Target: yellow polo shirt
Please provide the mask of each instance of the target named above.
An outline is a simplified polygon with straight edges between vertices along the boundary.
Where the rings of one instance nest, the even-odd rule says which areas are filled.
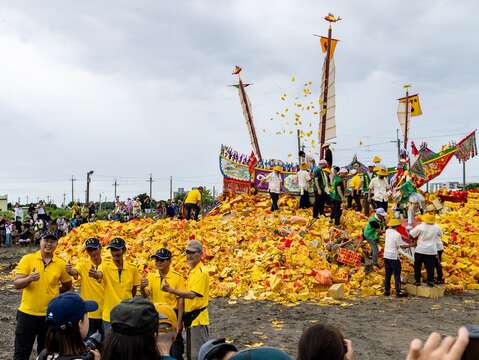
[[[41,275],[38,281],[33,281],[26,287],[22,291],[21,303],[18,310],[29,315],[40,316],[45,316],[48,303],[59,294],[60,286],[61,283],[66,283],[72,280],[71,276],[65,270],[66,263],[58,257],[54,256],[48,266],[44,264],[40,250],[22,257],[15,270],[15,275],[28,275],[33,272],[37,272]]]
[[[185,312],[190,312],[208,306],[209,300],[209,275],[207,270],[201,262],[189,272],[187,280],[187,290],[201,295],[201,297],[196,297],[193,299],[185,299]],[[209,325],[209,318],[208,309],[205,309],[192,323],[191,327],[205,325]]]
[[[103,304],[104,290],[104,286],[102,282],[95,279],[89,276],[89,272],[92,267],[98,270],[97,266],[89,259],[87,261],[86,259],[78,263],[79,264],[74,268],[78,271],[80,278],[80,295],[83,300],[95,300],[98,304],[98,309],[94,312],[89,312],[88,317],[92,319],[101,319],[102,317]]]
[[[351,180],[351,188],[354,190],[359,191],[361,188],[361,176],[358,174],[357,174],[353,176]]]
[[[104,297],[102,317],[104,321],[110,321],[110,311],[123,300],[133,298],[132,290],[134,286],[140,286],[140,276],[138,270],[134,265],[124,262],[121,274],[113,261],[103,261],[98,270],[103,273]]]
[[[177,299],[176,295],[161,290],[162,280],[159,272],[154,272],[147,275],[148,282],[148,286],[147,288],[150,292],[151,302],[154,303],[166,304],[174,309],[177,309]],[[185,290],[185,283],[184,279],[181,274],[175,271],[170,269],[164,279],[165,279],[172,288],[183,291]]]
[[[201,202],[201,193],[198,189],[194,189],[190,191],[189,191],[185,199],[184,203],[187,204],[196,204],[200,202]]]

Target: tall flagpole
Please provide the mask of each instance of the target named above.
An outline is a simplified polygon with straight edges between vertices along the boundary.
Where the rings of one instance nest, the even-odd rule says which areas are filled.
[[[327,113],[327,105],[329,85],[329,80],[330,58],[331,45],[332,33],[332,27],[330,22],[328,32],[328,38],[326,59],[325,64],[325,77],[323,98],[321,123],[320,134],[320,158],[323,159],[324,157],[324,149],[323,145],[325,144],[325,137]]]
[[[341,20],[341,17],[336,17],[330,13],[324,19],[329,22],[326,59],[325,60],[325,77],[322,110],[320,113],[321,114],[320,129],[320,159],[324,158],[325,151],[323,146],[326,140],[325,138],[327,113],[328,101],[329,80],[330,58],[331,53],[332,33],[332,23]]]
[[[406,94],[405,98],[406,103],[405,120],[404,142],[404,147],[407,153],[408,145],[408,131],[409,111],[409,91],[410,85],[404,85],[404,87],[406,90]]]

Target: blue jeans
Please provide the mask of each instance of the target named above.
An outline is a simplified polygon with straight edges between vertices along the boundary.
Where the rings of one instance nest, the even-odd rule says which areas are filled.
[[[372,254],[372,263],[375,265],[379,264],[378,263],[378,249],[377,240],[375,239],[369,239],[365,238],[365,239],[369,244],[371,246]]]
[[[392,275],[394,275],[396,294],[397,295],[401,293],[401,281],[400,277],[401,271],[401,265],[400,260],[385,259],[384,258],[385,272],[385,294],[390,294],[390,284]]]
[[[9,247],[12,246],[12,237],[11,233],[7,233],[5,236],[5,245]]]

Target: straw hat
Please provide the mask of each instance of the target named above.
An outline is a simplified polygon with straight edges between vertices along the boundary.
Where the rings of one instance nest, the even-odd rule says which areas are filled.
[[[331,174],[331,170],[328,166],[327,168],[324,168],[323,171],[329,174]]]
[[[382,159],[378,156],[376,156],[378,155],[374,156],[372,160],[374,164],[375,163],[380,163]]]
[[[401,225],[401,221],[398,219],[396,219],[392,218],[392,220],[391,218],[387,224],[388,227],[396,227],[400,225]]]
[[[381,168],[377,171],[377,175],[380,176],[388,176],[388,172],[385,170]]]
[[[434,224],[435,222],[435,216],[431,214],[425,214],[421,216],[422,223],[423,222],[427,224]]]
[[[300,166],[300,170],[306,170],[308,169],[308,165],[306,163],[302,163]]]

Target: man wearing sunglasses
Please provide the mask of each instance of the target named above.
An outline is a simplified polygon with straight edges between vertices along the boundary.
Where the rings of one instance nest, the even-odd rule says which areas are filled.
[[[69,262],[66,266],[66,271],[77,280],[80,276],[80,295],[84,301],[92,300],[98,303],[98,308],[96,311],[88,313],[89,321],[89,335],[90,335],[98,331],[103,337],[102,314],[103,306],[104,288],[99,275],[98,269],[102,261],[101,254],[102,251],[101,244],[98,238],[93,237],[86,240],[85,245],[85,249],[89,257],[89,258],[79,262],[75,267]]]
[[[208,333],[209,317],[208,312],[209,290],[209,276],[208,271],[201,261],[201,257],[203,249],[201,242],[194,240],[190,240],[187,245],[186,254],[190,270],[188,275],[186,287],[185,291],[175,289],[169,285],[167,281],[163,280],[162,290],[170,293],[185,299],[185,312],[183,316],[183,322],[186,329],[187,351],[187,360],[197,360],[199,350],[202,344],[208,340]]]
[[[177,323],[174,324],[177,331],[177,335],[171,350],[171,355],[177,359],[183,359],[184,345],[182,335],[181,336],[183,327],[182,323],[184,308],[184,299],[175,295],[170,292],[163,291],[161,287],[163,281],[167,281],[171,288],[183,291],[186,289],[184,279],[182,275],[174,270],[170,269],[172,254],[167,248],[162,248],[150,257],[155,260],[155,265],[158,271],[151,271],[146,278],[142,278],[140,289],[144,298],[149,298],[152,303],[165,305],[174,310],[177,316]]]

